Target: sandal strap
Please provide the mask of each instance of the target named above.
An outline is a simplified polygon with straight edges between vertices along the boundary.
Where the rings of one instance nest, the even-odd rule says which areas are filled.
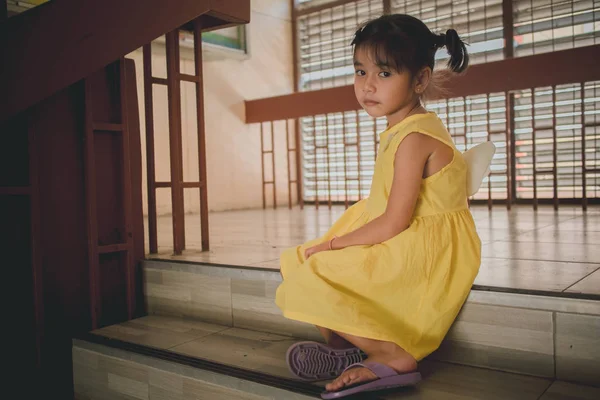
[[[384,364],[373,362],[368,362],[364,363],[355,363],[347,367],[344,372],[351,369],[356,368],[367,368],[380,379],[398,375],[396,371]]]

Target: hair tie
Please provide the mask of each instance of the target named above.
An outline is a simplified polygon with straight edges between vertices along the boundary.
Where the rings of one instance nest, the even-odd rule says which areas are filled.
[[[442,34],[433,34],[433,46],[431,46],[435,49],[443,48],[446,44],[447,39],[446,38],[447,35],[444,33],[440,33]]]
[[[445,35],[444,36],[445,41],[445,45],[449,51],[452,51],[455,47],[456,49],[456,42],[459,38],[457,31],[453,29],[448,29]]]

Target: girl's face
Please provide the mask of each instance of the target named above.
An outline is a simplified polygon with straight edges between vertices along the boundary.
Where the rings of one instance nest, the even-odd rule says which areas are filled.
[[[358,101],[369,115],[376,118],[386,116],[390,126],[394,124],[396,119],[406,114],[414,105],[418,98],[415,93],[413,82],[410,72],[406,70],[399,72],[383,65],[377,65],[366,49],[359,48],[355,51],[354,62],[355,69],[354,84],[355,95]]]

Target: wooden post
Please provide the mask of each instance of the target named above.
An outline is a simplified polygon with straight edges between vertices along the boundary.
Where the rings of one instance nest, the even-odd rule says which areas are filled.
[[[181,93],[179,47],[179,42],[178,29],[166,34],[167,72],[169,124],[170,152],[171,182],[172,213],[173,233],[174,254],[180,255],[185,248],[185,223],[183,191],[182,141],[181,106]]]
[[[202,38],[201,23],[199,18],[194,22],[194,46],[195,60],[196,90],[197,119],[198,139],[199,188],[200,204],[201,234],[202,251],[209,251],[209,226],[207,196],[207,168],[206,155],[205,132],[204,101],[203,93]]]

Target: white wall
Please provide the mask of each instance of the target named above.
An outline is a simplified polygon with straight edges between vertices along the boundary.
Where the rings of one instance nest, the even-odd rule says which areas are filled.
[[[250,57],[245,60],[230,59],[204,62],[204,86],[208,180],[208,203],[210,211],[256,208],[262,207],[262,178],[259,125],[245,125],[244,100],[275,96],[293,92],[293,70],[291,32],[291,13],[289,0],[252,0],[251,21],[248,26]],[[184,161],[184,181],[198,181],[195,90],[193,84],[183,82],[182,87],[182,114]],[[154,112],[156,179],[160,181],[170,181],[167,91],[166,86],[154,85]],[[288,195],[285,133],[284,122],[278,122],[275,136],[278,203],[287,204]],[[127,56],[135,61],[140,111],[140,122],[142,134],[143,168],[146,169],[145,141],[145,121],[142,53],[140,49]],[[164,55],[164,46],[153,44],[153,76],[166,78],[166,59]],[[158,215],[169,214],[171,210],[170,189],[158,189],[157,200]],[[197,189],[185,189],[185,210],[189,213],[199,213],[199,198]],[[192,53],[182,50],[181,72],[191,74],[195,73]],[[144,173],[143,191],[144,199],[144,214],[147,215],[147,192],[146,177]],[[267,154],[265,161],[269,181],[271,160]],[[268,205],[272,200],[272,194],[267,187]],[[270,136],[265,133],[265,143],[270,146]]]

